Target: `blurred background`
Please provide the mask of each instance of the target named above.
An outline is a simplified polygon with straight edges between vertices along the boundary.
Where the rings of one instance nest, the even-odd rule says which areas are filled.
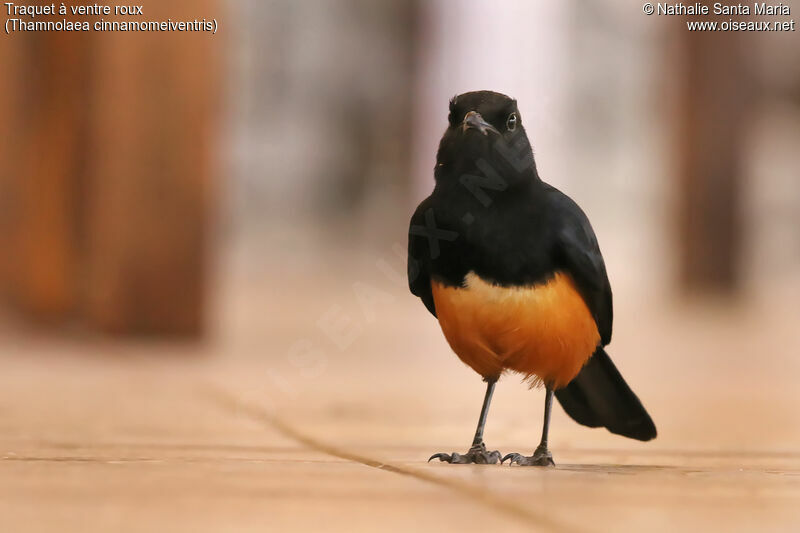
[[[432,189],[436,147],[446,124],[448,98],[462,92],[488,88],[517,98],[542,178],[575,198],[592,220],[608,267],[616,303],[615,341],[609,350],[660,426],[655,449],[782,453],[800,447],[797,376],[800,347],[800,40],[795,33],[689,33],[682,17],[646,16],[630,2],[433,0],[421,1],[143,0],[146,20],[217,18],[219,33],[17,33],[0,37],[0,299],[0,357],[8,379],[47,389],[73,407],[72,417],[52,412],[42,398],[40,425],[29,424],[21,385],[4,388],[2,432],[34,446],[56,434],[97,442],[154,438],[164,430],[145,409],[128,422],[84,426],[101,409],[117,410],[116,383],[153,383],[151,394],[177,383],[211,381],[250,396],[325,437],[353,446],[417,446],[421,461],[439,448],[467,447],[482,395],[481,382],[452,355],[433,318],[405,288],[405,250],[409,216]],[[539,427],[540,396],[507,377],[487,429],[504,448],[533,447]],[[571,424],[561,412],[553,430],[554,449],[645,447]]]

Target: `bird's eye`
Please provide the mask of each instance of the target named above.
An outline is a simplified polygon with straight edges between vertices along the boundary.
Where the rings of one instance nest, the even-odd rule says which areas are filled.
[[[517,117],[516,113],[511,113],[508,118],[507,121],[506,126],[508,130],[513,132],[516,128],[517,124]]]

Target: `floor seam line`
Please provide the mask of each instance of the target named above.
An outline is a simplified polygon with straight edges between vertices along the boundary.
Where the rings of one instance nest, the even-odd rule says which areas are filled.
[[[262,406],[242,399],[223,388],[216,385],[210,385],[204,389],[205,394],[219,406],[231,411],[246,415],[253,420],[269,426],[295,441],[319,452],[380,470],[398,474],[442,487],[469,497],[506,516],[522,520],[528,525],[534,525],[556,531],[582,531],[574,527],[529,509],[494,496],[489,492],[468,483],[463,483],[411,468],[400,466],[346,451],[303,433],[270,412]]]

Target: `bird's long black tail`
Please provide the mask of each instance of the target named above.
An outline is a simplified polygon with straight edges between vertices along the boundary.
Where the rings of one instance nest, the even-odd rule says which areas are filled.
[[[566,387],[555,391],[555,395],[566,412],[578,423],[591,427],[606,427],[610,432],[634,439],[645,441],[655,438],[657,433],[654,423],[638,398],[625,381],[603,348],[598,348],[581,371]]]

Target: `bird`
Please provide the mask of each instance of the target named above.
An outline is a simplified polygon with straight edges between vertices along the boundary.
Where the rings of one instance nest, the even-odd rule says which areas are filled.
[[[554,395],[573,421],[588,427],[604,427],[612,433],[645,442],[657,436],[655,424],[635,393],[630,388],[604,348],[611,342],[613,315],[612,293],[605,264],[593,229],[584,211],[568,196],[541,179],[516,100],[492,90],[462,93],[449,101],[448,124],[437,149],[433,192],[419,204],[409,222],[408,279],[410,290],[437,319],[446,341],[461,361],[478,373],[487,385],[472,444],[466,453],[436,453],[429,458],[449,463],[508,464],[527,466],[556,466],[547,442]],[[531,456],[488,449],[483,441],[484,429],[496,383],[502,374],[519,373],[532,389],[545,387],[545,398],[541,440]]]

